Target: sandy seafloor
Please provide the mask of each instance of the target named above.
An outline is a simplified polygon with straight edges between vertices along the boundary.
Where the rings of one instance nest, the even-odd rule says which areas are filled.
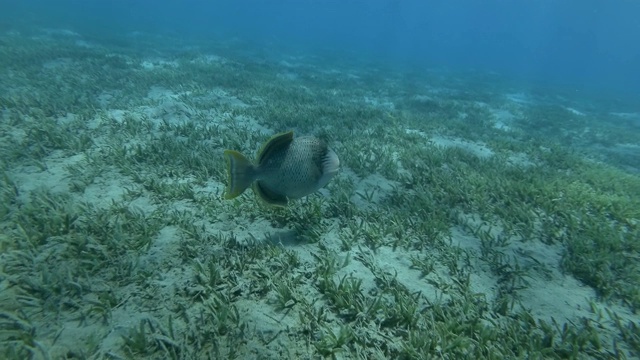
[[[509,82],[495,74],[438,69],[394,68],[349,54],[312,55],[256,47],[235,39],[188,42],[134,33],[115,39],[91,38],[61,28],[26,32],[8,31],[0,35],[0,129],[2,205],[0,211],[0,358],[215,358],[263,359],[362,358],[635,358],[640,356],[638,242],[640,171],[640,109],[631,101]],[[262,205],[250,191],[235,201],[220,200],[227,176],[222,151],[229,147],[251,155],[274,133],[288,130],[325,137],[341,158],[341,173],[324,189],[281,210]]]

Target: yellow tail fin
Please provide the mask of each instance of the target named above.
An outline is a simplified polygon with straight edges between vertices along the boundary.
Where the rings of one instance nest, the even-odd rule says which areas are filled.
[[[252,184],[255,179],[255,170],[253,165],[247,158],[237,151],[231,150],[225,150],[224,154],[228,161],[228,171],[229,175],[226,189],[224,199],[232,199],[240,195]]]

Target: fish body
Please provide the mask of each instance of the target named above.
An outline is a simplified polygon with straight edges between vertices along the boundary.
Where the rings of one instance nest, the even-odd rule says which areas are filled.
[[[286,206],[289,199],[295,199],[303,197],[316,191],[326,185],[339,170],[339,160],[334,151],[330,149],[324,141],[311,136],[293,137],[293,131],[288,131],[274,136],[265,143],[258,152],[257,161],[253,163],[240,153],[233,150],[225,150],[224,154],[228,161],[229,179],[224,199],[232,199],[243,193],[252,184],[254,192],[263,200],[269,204],[281,206]]]

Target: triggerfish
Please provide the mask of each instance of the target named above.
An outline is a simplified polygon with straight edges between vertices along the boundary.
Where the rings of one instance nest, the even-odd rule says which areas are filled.
[[[225,150],[224,154],[228,161],[229,177],[224,199],[232,199],[242,194],[249,186],[253,185],[253,191],[268,204],[280,206],[286,206],[289,199],[297,199],[310,194],[325,186],[338,171],[340,163],[337,155],[324,141],[312,136],[306,136],[294,137],[293,130],[285,133],[278,134],[269,139],[258,152],[256,163],[252,162],[239,152],[232,150]]]

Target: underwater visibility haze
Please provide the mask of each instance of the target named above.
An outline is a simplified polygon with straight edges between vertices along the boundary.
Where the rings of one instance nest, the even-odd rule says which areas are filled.
[[[4,359],[520,359],[630,359],[640,357],[640,44],[640,3],[632,1],[418,1],[384,0],[180,1],[29,0],[0,2],[0,356]]]

